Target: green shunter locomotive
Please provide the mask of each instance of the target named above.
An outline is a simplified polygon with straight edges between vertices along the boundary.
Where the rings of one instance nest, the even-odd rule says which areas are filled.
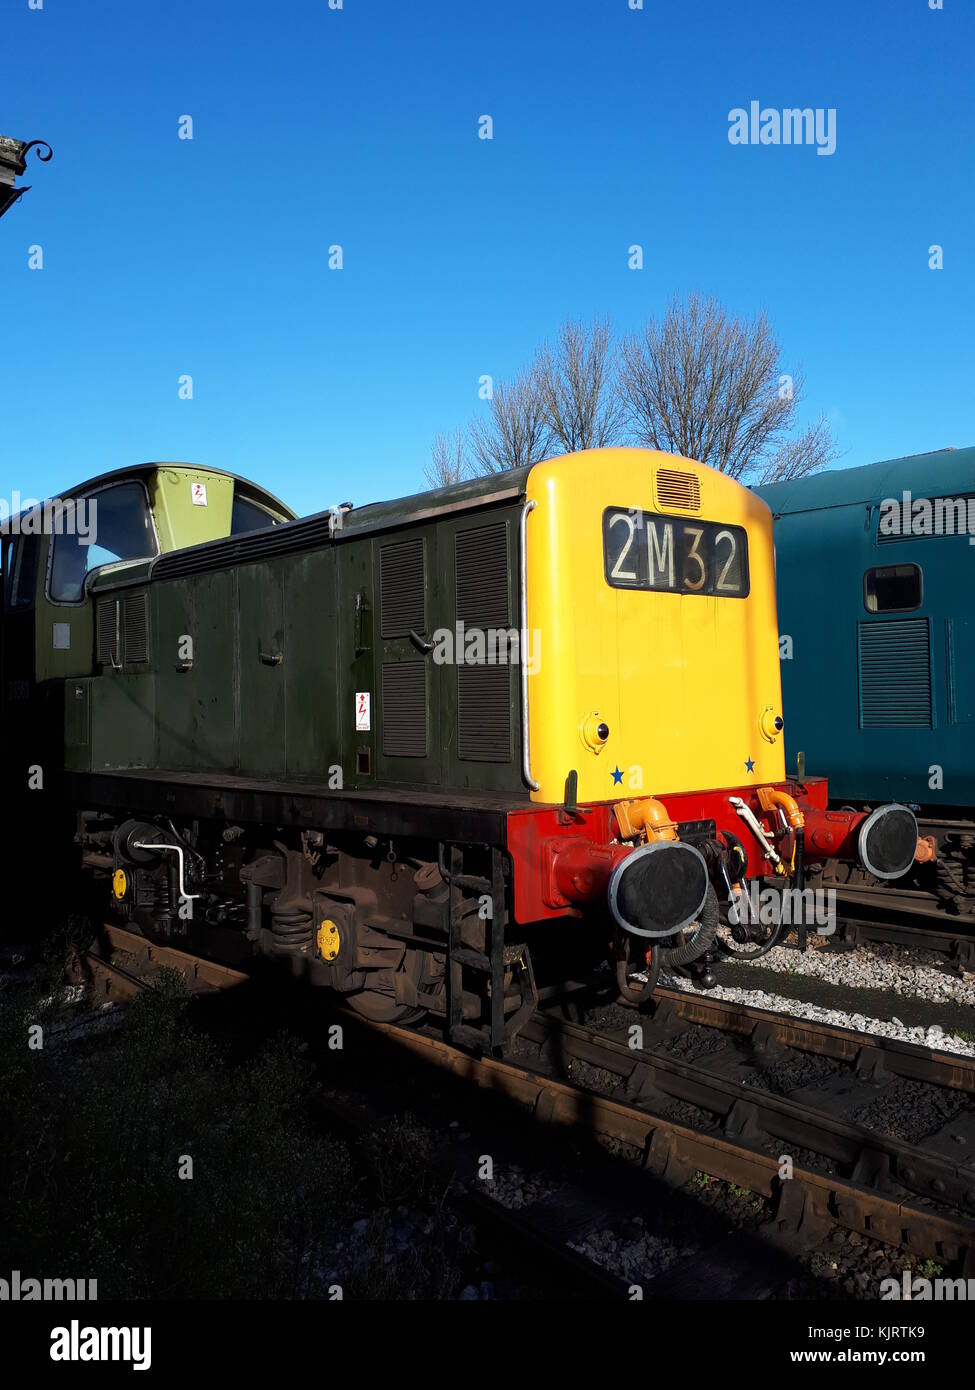
[[[720,921],[743,950],[768,944],[766,924],[728,923],[727,908],[755,877],[802,888],[804,865],[837,856],[893,878],[912,864],[918,841],[913,814],[898,805],[866,813],[828,811],[826,783],[785,779],[769,511],[752,493],[702,465],[645,450],[611,448],[356,510],[346,505],[300,520],[263,489],[215,469],[155,463],[95,479],[55,502],[24,509],[4,525],[3,717],[7,798],[18,814],[29,901],[51,897],[51,865],[80,871],[114,913],[141,933],[233,961],[268,955],[308,982],[331,986],[378,1022],[438,1016],[454,1040],[499,1050],[537,1005],[536,976],[557,982],[613,958],[624,997],[646,998],[664,961],[693,965],[707,981]],[[751,674],[716,698],[711,674],[746,654]]]

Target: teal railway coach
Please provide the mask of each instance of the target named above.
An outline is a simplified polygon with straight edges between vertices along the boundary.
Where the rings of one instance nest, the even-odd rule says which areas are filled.
[[[920,831],[930,848],[896,888],[880,889],[852,866],[829,866],[864,895],[912,892],[922,910],[975,911],[975,448],[944,450],[757,488],[773,512],[787,765],[827,777],[834,804],[864,806],[891,799],[918,807]]]

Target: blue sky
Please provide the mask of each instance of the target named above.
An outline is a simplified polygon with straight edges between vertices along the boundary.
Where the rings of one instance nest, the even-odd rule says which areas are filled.
[[[335,12],[324,1],[46,0],[5,0],[1,133],[50,141],[54,160],[29,166],[30,193],[0,221],[4,425],[0,441],[0,494],[48,495],[104,470],[147,459],[187,459],[231,469],[265,484],[303,513],[346,499],[361,503],[421,488],[432,437],[477,412],[478,377],[512,372],[564,318],[608,312],[624,331],[663,308],[673,292],[715,291],[736,311],[769,310],[786,357],[807,375],[806,417],[830,414],[846,466],[975,440],[972,417],[973,193],[975,7],[965,0],[849,4],[849,0],[645,0],[642,12],[622,0],[351,0]],[[822,158],[813,147],[731,146],[727,113],[754,100],[767,107],[836,107],[836,154]],[[644,271],[627,269],[627,247],[643,244]],[[928,269],[930,244],[944,245],[944,270]],[[480,115],[493,116],[494,141],[476,138]],[[178,377],[193,375],[194,400],[178,400]],[[328,246],[342,244],[344,269],[328,270]],[[43,246],[44,270],[28,270],[29,246]],[[194,140],[177,139],[179,117],[193,116]]]

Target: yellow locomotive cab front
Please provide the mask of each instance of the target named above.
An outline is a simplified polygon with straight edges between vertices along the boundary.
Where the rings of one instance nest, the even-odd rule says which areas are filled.
[[[542,462],[530,472],[526,492],[531,509],[526,519],[528,639],[537,655],[528,677],[529,755],[535,802],[561,802],[569,770],[577,770],[579,801],[591,802],[782,781],[785,775],[771,514],[766,504],[739,483],[706,466],[652,450],[611,447]]]

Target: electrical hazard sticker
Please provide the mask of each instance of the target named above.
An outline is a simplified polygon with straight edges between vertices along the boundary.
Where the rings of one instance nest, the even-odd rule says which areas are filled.
[[[193,506],[207,507],[207,494],[206,485],[202,483],[191,483],[191,499]]]
[[[371,697],[369,692],[355,692],[355,728],[357,732],[371,730]]]

